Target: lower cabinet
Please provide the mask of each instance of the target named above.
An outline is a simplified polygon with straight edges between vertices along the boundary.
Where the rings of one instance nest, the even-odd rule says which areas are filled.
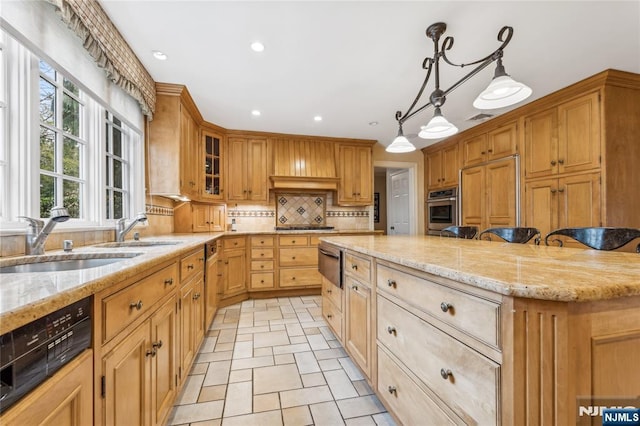
[[[47,426],[81,426],[93,424],[93,350],[87,350],[71,361],[46,381],[28,394],[7,411],[0,416],[0,424],[7,426],[40,425]]]
[[[357,365],[359,365],[367,377],[371,377],[371,368],[372,336],[371,325],[372,323],[371,288],[350,277],[345,277],[346,308],[345,345],[347,350]]]
[[[318,252],[317,248],[318,242],[313,236],[307,235],[292,235],[278,236],[278,266],[279,270],[278,283],[279,288],[321,287],[321,276],[318,270]]]
[[[322,314],[331,329],[341,343],[343,343],[343,338],[344,334],[343,327],[344,323],[343,318],[344,290],[341,288],[335,285],[324,277],[321,277],[322,283]]]
[[[234,237],[223,239],[223,251],[221,260],[222,274],[221,278],[222,294],[223,298],[231,297],[246,292],[247,288],[246,258],[245,237]]]

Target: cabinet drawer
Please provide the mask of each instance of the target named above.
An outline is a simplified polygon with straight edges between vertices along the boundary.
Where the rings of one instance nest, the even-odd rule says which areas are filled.
[[[341,313],[342,311],[343,289],[336,286],[328,280],[322,276],[322,281],[323,289],[322,294],[324,298],[328,298]]]
[[[274,263],[272,260],[268,261],[257,261],[253,260],[252,262],[251,260],[251,271],[270,271],[274,269]]]
[[[225,238],[223,241],[223,246],[225,250],[228,249],[244,248],[245,246],[245,237],[233,237],[231,238]]]
[[[251,251],[251,258],[254,259],[273,259],[274,255],[274,249],[272,248],[252,248]]]
[[[469,293],[463,292],[393,268],[378,263],[377,268],[377,288],[394,296],[438,319],[473,337],[499,349],[500,323],[500,303],[484,299]]]
[[[308,236],[296,235],[292,235],[290,236],[280,236],[278,241],[280,246],[309,246],[309,240]]]
[[[200,250],[193,253],[182,258],[180,262],[180,278],[183,283],[198,272],[202,272],[204,267],[204,250]]]
[[[342,342],[342,323],[343,319],[342,314],[338,308],[333,304],[329,298],[323,296],[322,303],[322,314],[326,321],[329,325],[331,329],[338,339]]]
[[[266,273],[251,273],[251,280],[250,285],[251,289],[265,289],[274,287],[274,272],[268,272]]]
[[[463,424],[460,419],[453,420],[388,356],[384,350],[378,348],[378,393],[385,404],[398,418],[404,425],[416,425],[423,424],[428,418],[428,423],[436,425]]]
[[[316,247],[319,245],[320,241],[320,237],[318,236],[310,236],[310,245]]]
[[[367,257],[359,256],[349,252],[345,253],[345,273],[363,281],[368,284],[370,284],[371,278],[371,259]]]
[[[152,306],[166,295],[174,291],[178,281],[178,266],[174,263],[102,300],[103,322],[103,342],[110,339],[137,318],[143,316]]]
[[[302,248],[283,248],[279,249],[279,262],[280,266],[318,266],[318,248],[312,248],[304,247]]]
[[[274,244],[274,237],[272,236],[253,236],[255,237],[251,237],[251,247],[272,247]]]
[[[317,269],[318,268],[291,268],[287,269],[280,269],[279,280],[279,287],[292,287],[318,285],[321,285],[321,276]]]
[[[469,417],[479,424],[498,424],[499,402],[500,365],[494,362],[383,297],[378,297],[378,310],[377,333],[378,341],[386,347],[451,408],[462,417]]]

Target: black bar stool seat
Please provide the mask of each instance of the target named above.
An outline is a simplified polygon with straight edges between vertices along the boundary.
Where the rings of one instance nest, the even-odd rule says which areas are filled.
[[[449,226],[441,231],[441,236],[448,237],[468,239],[473,239],[476,235],[478,231],[478,228],[474,226]]]
[[[509,243],[519,243],[523,244],[526,243],[535,237],[535,244],[539,244],[541,235],[539,230],[531,227],[500,227],[498,228],[490,228],[483,231],[479,234],[478,239],[481,240],[484,236],[486,240],[491,241],[491,235],[497,236]]]
[[[545,244],[550,246],[549,241],[557,243],[561,248],[564,242],[558,238],[552,238],[555,236],[563,236],[571,238],[593,249],[600,250],[614,250],[624,246],[635,239],[640,238],[640,229],[630,228],[602,227],[580,227],[576,228],[563,228],[550,232],[545,238]],[[640,253],[640,243],[636,248],[636,252]]]

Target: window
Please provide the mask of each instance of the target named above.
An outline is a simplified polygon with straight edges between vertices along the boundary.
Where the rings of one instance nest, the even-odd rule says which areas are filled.
[[[0,32],[0,141],[4,141],[0,145],[0,191],[3,190],[1,195],[0,196],[0,220],[4,220],[7,215],[6,208],[8,201],[6,197],[6,192],[2,189],[6,188],[7,182],[7,144],[8,136],[6,130],[6,107],[7,103],[6,76],[6,57],[4,53],[5,40],[4,33]]]
[[[118,219],[124,217],[124,212],[129,210],[127,204],[129,197],[126,188],[128,180],[129,165],[125,157],[125,148],[123,138],[124,134],[121,121],[108,111],[105,112],[106,122],[106,219]]]

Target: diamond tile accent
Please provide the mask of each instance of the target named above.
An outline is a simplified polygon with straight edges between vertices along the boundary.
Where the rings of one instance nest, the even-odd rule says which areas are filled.
[[[279,219],[280,223],[284,223],[281,218],[286,218],[287,225],[324,225],[326,216],[325,214],[326,196],[315,194],[306,195],[296,194],[279,194],[276,206],[276,215]]]

